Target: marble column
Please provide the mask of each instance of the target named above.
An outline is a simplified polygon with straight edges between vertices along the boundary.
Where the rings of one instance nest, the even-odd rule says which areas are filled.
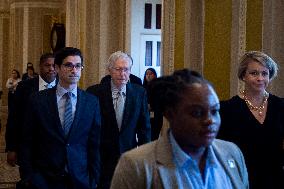
[[[8,92],[6,88],[6,82],[8,78],[10,75],[9,73],[11,72],[9,66],[9,21],[10,23],[9,14],[9,9],[8,2],[6,1],[1,1],[0,4],[0,74],[0,88],[2,92],[1,100],[1,104],[0,105],[6,105],[7,103],[7,94]]]
[[[243,88],[243,83],[238,80],[237,75],[237,71],[240,57],[243,55],[246,49],[246,18],[247,0],[234,0],[236,1],[232,1],[232,21],[233,25],[232,23],[231,36],[231,52],[230,73],[230,97],[231,97],[239,93]]]
[[[175,69],[174,67],[174,63],[175,59],[174,60],[175,48],[175,31],[176,33],[175,26],[175,0],[166,0],[168,1],[163,1],[162,23],[162,56],[161,60],[162,64],[161,63],[162,71],[163,75],[167,75],[172,73]]]
[[[272,57],[276,61],[279,66],[279,70],[278,75],[272,82],[269,89],[272,93],[282,97],[284,97],[284,35],[283,37],[284,29],[284,11],[283,13],[284,6],[283,1],[279,0],[263,0],[263,14],[262,41],[262,47],[263,51]]]
[[[204,1],[199,1],[191,0],[189,1],[185,1],[184,6],[185,11],[184,18],[185,16],[184,39],[185,42],[184,47],[184,67],[200,72],[201,74],[203,73],[204,61],[204,21],[205,17],[204,6]]]
[[[127,5],[125,0],[105,0],[101,1],[85,0],[66,0],[66,31],[67,29],[66,42],[67,46],[73,46],[81,49],[85,58],[85,66],[80,83],[80,87],[85,88],[99,82],[101,78],[107,74],[106,69],[106,63],[110,54],[118,50],[126,51],[126,9]]]

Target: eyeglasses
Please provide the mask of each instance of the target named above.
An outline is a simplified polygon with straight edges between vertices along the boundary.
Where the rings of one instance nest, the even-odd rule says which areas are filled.
[[[126,73],[130,72],[130,68],[124,68],[116,67],[112,67],[112,68],[115,72],[119,72],[119,73],[123,72]]]
[[[83,69],[83,65],[80,63],[74,65],[71,63],[67,63],[65,64],[61,64],[65,67],[64,68],[70,71],[74,69],[75,68],[78,72],[78,70],[82,70]]]
[[[265,71],[261,71],[251,70],[253,71],[248,71],[248,74],[252,76],[253,77],[258,77],[260,75],[263,77],[268,77],[269,76],[269,72]]]

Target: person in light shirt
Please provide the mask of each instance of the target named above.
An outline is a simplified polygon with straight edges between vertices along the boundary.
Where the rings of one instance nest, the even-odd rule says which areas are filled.
[[[151,82],[151,90],[150,98],[154,98],[169,123],[169,128],[166,134],[161,136],[158,140],[141,146],[122,155],[115,170],[111,185],[111,189],[196,189],[249,189],[248,176],[247,171],[243,155],[239,148],[233,143],[221,140],[215,139],[221,123],[219,112],[219,99],[211,84],[203,78],[196,72],[185,69],[176,71],[172,75],[161,77]]]
[[[30,105],[27,109],[27,114],[23,126],[23,128],[20,152],[21,158],[20,164],[22,172],[22,179],[27,188],[32,189],[96,189],[98,183],[100,171],[100,156],[99,152],[100,136],[100,112],[98,99],[94,96],[82,90],[77,86],[84,66],[82,53],[79,49],[72,47],[64,47],[55,53],[55,60],[54,58],[55,69],[58,75],[58,83],[55,87],[32,94],[28,100]]]

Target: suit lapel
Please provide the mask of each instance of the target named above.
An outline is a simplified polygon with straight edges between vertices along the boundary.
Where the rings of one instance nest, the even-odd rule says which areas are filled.
[[[39,91],[39,76],[37,76],[37,77],[33,79],[33,86],[32,84],[33,88],[32,91]]]
[[[39,76],[36,81],[36,83],[35,87],[36,91],[39,91]]]
[[[242,179],[238,177],[239,173],[235,159],[230,155],[226,153],[225,155],[223,151],[223,153],[219,151],[219,148],[214,145],[214,141],[212,146],[213,146],[215,154],[217,158],[227,174],[228,174],[234,187],[236,188],[240,188],[240,186],[243,186]]]
[[[110,82],[109,83],[108,85],[104,85],[103,87],[103,91],[105,91],[101,94],[105,95],[101,97],[104,99],[104,103],[106,107],[110,113],[112,115],[107,116],[109,117],[109,116],[116,121],[116,117],[114,108],[112,94]]]
[[[121,132],[124,129],[127,124],[125,123],[128,123],[128,118],[130,117],[130,113],[134,113],[129,111],[134,104],[135,106],[134,98],[135,100],[135,92],[132,87],[131,84],[128,83],[126,86],[126,97],[125,106],[124,110],[122,123],[121,128]]]
[[[102,108],[103,116],[115,125],[117,129],[117,133],[118,131],[118,127],[115,112],[114,108],[112,95],[111,86],[110,80],[107,82],[103,82],[105,83],[99,84],[101,85],[99,95],[100,93],[100,97],[99,98],[101,102],[100,104]],[[122,124],[123,126],[123,122],[122,120]]]
[[[174,163],[171,147],[169,140],[168,133],[168,131],[166,134],[159,139],[158,139],[156,147],[156,162],[158,174],[159,175],[164,189],[178,188],[182,188],[181,183],[182,183],[181,178],[181,176],[178,170],[178,169]],[[155,182],[157,181],[157,178],[154,178]]]
[[[81,116],[83,116],[83,112],[86,101],[85,99],[85,95],[82,95],[82,92],[78,87],[77,92],[77,98],[76,109],[74,119],[68,135],[67,139],[72,138],[72,135],[79,125],[79,121]]]
[[[48,96],[47,100],[48,104],[48,107],[50,107],[50,111],[46,113],[51,116],[50,120],[55,120],[55,130],[59,133],[60,137],[64,139],[64,132],[60,121],[58,108],[57,103],[56,88],[51,88],[53,89],[48,89],[47,92]]]

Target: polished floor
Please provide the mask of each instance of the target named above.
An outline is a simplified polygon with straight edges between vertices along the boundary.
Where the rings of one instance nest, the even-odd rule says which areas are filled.
[[[18,167],[13,167],[8,164],[7,164],[6,160],[5,145],[5,128],[7,117],[7,108],[3,107],[0,107],[1,111],[0,110],[1,115],[1,119],[0,142],[0,189],[14,189],[15,187],[15,183],[19,180],[19,176]]]

